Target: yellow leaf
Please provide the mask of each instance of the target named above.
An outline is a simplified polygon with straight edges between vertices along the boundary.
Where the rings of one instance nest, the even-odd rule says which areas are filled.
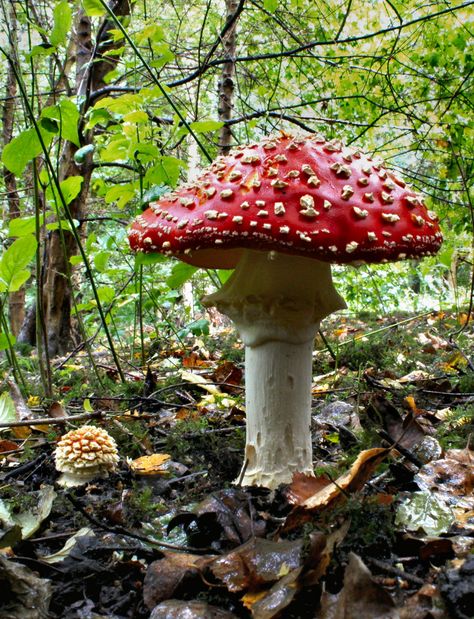
[[[168,454],[151,454],[151,455],[139,457],[131,462],[130,466],[133,472],[138,475],[150,475],[167,474],[167,469],[162,465],[169,460],[171,456]]]
[[[265,590],[254,592],[249,592],[244,595],[241,599],[242,602],[245,607],[251,610],[253,605],[259,600],[265,596],[268,592]]]

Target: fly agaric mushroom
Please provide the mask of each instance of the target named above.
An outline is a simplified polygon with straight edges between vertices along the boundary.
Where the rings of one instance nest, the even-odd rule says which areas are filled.
[[[116,443],[106,430],[94,426],[86,425],[73,430],[62,436],[56,447],[54,455],[56,468],[62,474],[58,480],[58,484],[69,487],[82,485],[98,477],[107,477],[109,472],[114,470],[119,459]]]
[[[297,137],[285,134],[251,145],[237,148],[227,156],[218,158],[194,183],[185,185],[154,203],[135,220],[129,233],[130,245],[135,251],[164,253],[199,267],[236,269],[222,288],[204,299],[204,305],[215,306],[235,323],[245,346],[247,438],[242,483],[272,488],[291,481],[294,472],[313,474],[310,426],[311,416],[312,345],[321,320],[332,312],[347,307],[332,285],[330,263],[376,263],[433,255],[441,245],[442,237],[435,214],[427,209],[421,197],[380,161],[317,135]]]

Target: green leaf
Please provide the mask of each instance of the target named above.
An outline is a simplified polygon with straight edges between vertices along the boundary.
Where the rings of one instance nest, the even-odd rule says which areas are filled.
[[[80,192],[83,180],[84,180],[82,176],[71,176],[60,182],[61,193],[67,206],[75,198]],[[59,197],[56,187],[53,185],[49,185],[46,191],[46,195],[47,199],[53,202],[57,205],[62,205],[62,201]]]
[[[32,235],[26,235],[14,241],[13,243],[3,254],[0,261],[0,291],[5,292],[5,291],[12,292],[19,290],[30,275],[29,271],[25,269],[35,254],[37,247],[37,239]]]
[[[35,215],[30,217],[15,218],[9,221],[8,237],[21,237],[29,234],[33,234],[36,228]]]
[[[72,18],[72,14],[71,9],[67,0],[63,0],[55,6],[53,13],[54,23],[50,38],[50,42],[56,46],[64,44],[71,28]]]
[[[190,124],[190,126],[195,133],[201,133],[213,131],[220,129],[224,124],[223,122],[214,120],[208,120],[206,121],[197,121]]]
[[[178,262],[173,268],[171,274],[167,279],[166,282],[169,287],[174,289],[176,288],[180,288],[185,282],[189,280],[198,269],[198,267],[193,266],[183,262]]]
[[[27,57],[32,58],[39,56],[44,56],[44,57],[52,55],[56,50],[55,46],[48,43],[43,43],[32,47]]]
[[[94,265],[97,270],[98,271],[102,273],[107,269],[107,265],[110,258],[110,252],[106,251],[99,251],[94,257]]]
[[[8,337],[6,333],[0,333],[0,350],[4,350],[8,349],[13,345],[16,343],[16,339],[14,335],[10,333],[9,332]]]
[[[100,301],[107,304],[112,302],[114,299],[116,295],[116,289],[110,286],[102,286],[97,289],[97,293]]]
[[[155,165],[148,170],[145,175],[145,181],[150,184],[157,185],[163,184],[174,187],[179,179],[180,170],[183,166],[183,162],[181,160],[171,156],[163,156],[157,161]]]
[[[272,13],[275,12],[278,7],[278,0],[264,0],[263,5],[265,9],[266,10]]]
[[[106,11],[105,7],[100,0],[82,0],[83,5],[86,15],[92,17],[99,16],[103,15]]]
[[[77,146],[80,146],[80,142],[78,132],[79,112],[75,104],[70,99],[64,98],[56,105],[44,108],[41,114],[41,119],[51,119],[57,122],[56,132],[58,131],[63,139],[68,140]]]
[[[122,208],[131,200],[135,197],[135,190],[132,184],[126,184],[124,185],[117,185],[108,190],[105,196],[105,202],[108,204],[115,202],[118,208]]]
[[[21,133],[7,144],[4,149],[2,155],[2,161],[7,168],[17,176],[20,176],[28,163],[42,152],[42,148],[36,131],[33,127]]]
[[[142,203],[146,205],[151,202],[157,200],[162,196],[168,192],[169,192],[169,187],[161,185],[151,187],[144,193]]]
[[[156,263],[165,261],[167,257],[162,254],[158,253],[150,253],[146,254],[142,252],[137,252],[135,256],[135,269],[138,270],[138,267],[143,266],[151,265]]]
[[[398,508],[396,514],[395,523],[401,525],[411,531],[423,531],[430,536],[439,536],[444,533],[446,533],[455,520],[454,515],[450,507],[441,501],[442,500],[430,492],[424,491],[418,491],[412,493]]]

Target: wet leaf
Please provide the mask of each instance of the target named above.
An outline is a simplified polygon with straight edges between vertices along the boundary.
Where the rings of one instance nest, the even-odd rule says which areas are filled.
[[[288,541],[284,540],[278,542],[257,538],[253,538],[241,546],[221,557],[214,560],[209,566],[215,577],[224,582],[229,591],[234,592],[257,589],[264,585],[273,583],[279,579],[282,573],[288,573],[300,567],[302,562],[302,554],[303,540]]]
[[[190,587],[197,589],[201,578],[201,571],[199,566],[205,562],[205,557],[188,553],[170,552],[165,551],[162,558],[150,564],[145,577],[143,595],[146,606],[151,609],[161,602],[180,595],[180,593],[189,592]]]
[[[430,536],[438,536],[448,531],[455,519],[452,510],[431,493],[422,491],[415,492],[408,496],[398,508],[396,514],[396,524],[400,525],[411,531],[421,531]]]
[[[237,615],[201,601],[195,601],[167,600],[154,608],[149,619],[237,619]]]

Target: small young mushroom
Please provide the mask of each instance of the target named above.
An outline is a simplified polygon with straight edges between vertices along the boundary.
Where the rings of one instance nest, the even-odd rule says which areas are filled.
[[[354,149],[344,149],[340,143],[312,135],[299,138],[283,134],[236,150],[225,157],[219,157],[193,184],[184,186],[154,203],[134,221],[129,234],[130,246],[136,251],[163,253],[197,266],[209,268],[235,268],[234,272],[221,289],[203,300],[206,305],[215,306],[233,320],[245,345],[247,438],[242,480],[244,484],[274,487],[291,481],[294,472],[312,473],[311,412],[312,346],[321,320],[330,313],[346,306],[332,285],[330,263],[360,264],[412,259],[434,254],[441,245],[442,237],[436,217],[406,183],[382,164]]]
[[[116,443],[106,430],[94,426],[86,425],[73,430],[62,436],[57,445],[54,453],[56,469],[63,474],[58,479],[59,484],[67,487],[84,485],[93,479],[107,477],[109,473],[115,470],[119,458]]]

